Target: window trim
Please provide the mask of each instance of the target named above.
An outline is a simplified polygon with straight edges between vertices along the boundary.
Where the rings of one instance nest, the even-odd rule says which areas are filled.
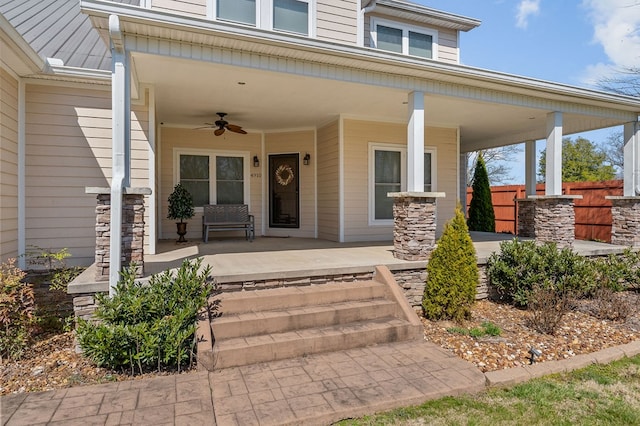
[[[395,223],[393,219],[375,219],[375,151],[393,151],[400,152],[401,170],[401,191],[406,191],[407,185],[407,147],[404,145],[374,142],[369,142],[368,151],[368,226],[391,226]],[[431,153],[431,190],[426,192],[437,192],[437,148],[432,146],[425,146],[424,153]]]
[[[377,26],[380,25],[391,28],[402,30],[402,54],[416,58],[425,59],[438,60],[438,31],[433,29],[420,27],[400,22],[374,17],[370,17],[370,47],[386,52],[386,50],[379,49],[377,46]],[[427,58],[409,54],[409,32],[418,33],[432,37],[432,58]],[[387,52],[391,54],[395,52]]]
[[[173,163],[174,167],[173,174],[173,186],[180,182],[180,155],[188,155],[209,156],[209,174],[210,178],[209,193],[210,203],[217,201],[216,182],[216,163],[215,158],[218,156],[239,157],[243,157],[243,196],[244,202],[251,210],[250,197],[250,152],[246,151],[216,150],[209,150],[182,148],[173,148]],[[203,213],[203,207],[195,207],[196,213]]]

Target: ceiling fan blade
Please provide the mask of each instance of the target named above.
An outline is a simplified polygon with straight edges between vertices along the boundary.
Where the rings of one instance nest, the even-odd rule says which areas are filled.
[[[225,129],[223,128],[219,128],[214,131],[214,133],[217,137],[218,136],[222,135],[225,131]]]
[[[241,126],[233,125],[234,124],[229,124],[225,127],[229,130],[236,133],[243,134],[247,134],[247,132],[243,130]]]

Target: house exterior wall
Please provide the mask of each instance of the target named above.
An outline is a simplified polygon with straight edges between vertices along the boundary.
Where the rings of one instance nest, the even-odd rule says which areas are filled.
[[[314,238],[316,233],[316,219],[315,168],[313,159],[310,165],[303,165],[303,158],[307,152],[313,155],[316,135],[314,130],[271,133],[265,134],[265,145],[267,155],[274,154],[299,153],[299,168],[300,228],[272,228],[266,227],[266,235],[273,236],[286,236],[306,238]],[[265,188],[268,188],[268,176],[266,171],[264,175]],[[268,221],[268,200],[266,200],[265,208],[266,214],[265,220]],[[262,170],[268,171],[268,162],[266,158]]]
[[[437,60],[450,63],[459,63],[458,38],[458,31],[442,27],[433,26],[426,26],[423,24],[401,19],[394,17],[389,17],[379,14],[367,14],[364,20],[364,45],[368,47],[371,46],[371,18],[381,18],[386,20],[418,27],[434,30],[438,31],[438,55]]]
[[[369,181],[371,172],[369,168],[369,144],[374,143],[394,145],[406,148],[407,140],[407,125],[391,123],[378,123],[356,120],[344,120],[344,181],[345,241],[374,241],[393,240],[393,225],[369,225]],[[453,216],[456,204],[458,167],[457,129],[448,128],[425,127],[425,148],[436,148],[436,192],[446,192],[446,197],[437,200],[437,226],[436,235],[440,235],[446,221]],[[402,172],[406,174],[406,169]]]
[[[318,0],[317,4],[316,33],[318,39],[356,45],[357,41],[357,17],[358,13],[357,6],[357,2],[353,0]]]
[[[206,17],[207,12],[206,0],[152,0],[151,5],[151,9],[156,10],[180,14],[193,15],[191,16]]]
[[[26,201],[26,246],[57,250],[67,247],[72,255],[68,263],[87,265],[93,263],[95,246],[96,196],[85,194],[85,187],[110,187],[112,157],[111,94],[110,90],[96,90],[70,86],[28,84],[26,88]],[[132,109],[131,174],[131,184],[135,187],[148,187],[148,107],[135,105]],[[148,207],[145,220],[148,229]]]
[[[19,255],[18,250],[18,81],[3,69],[0,68],[0,263],[11,257],[15,258]]]
[[[318,238],[333,241],[339,241],[339,120],[318,129],[317,134],[317,157],[318,203]]]
[[[261,135],[257,133],[251,133],[244,135],[227,132],[220,136],[215,137],[212,130],[196,130],[173,127],[162,127],[161,131],[159,163],[158,167],[159,179],[159,192],[157,196],[160,211],[158,220],[161,228],[159,237],[163,239],[177,239],[175,220],[167,219],[168,211],[168,197],[177,183],[178,173],[176,166],[176,152],[190,152],[198,154],[230,153],[236,155],[249,155],[249,198],[248,202],[250,213],[255,216],[255,222],[256,236],[260,235],[260,230],[262,226],[262,180],[259,172],[253,170],[261,170],[253,168],[251,159],[257,155],[263,165],[266,159],[261,158]],[[195,216],[188,222],[186,239],[191,240],[201,240],[202,209],[197,207]],[[210,234],[210,240],[224,236],[240,235],[240,231],[226,232],[219,231]]]

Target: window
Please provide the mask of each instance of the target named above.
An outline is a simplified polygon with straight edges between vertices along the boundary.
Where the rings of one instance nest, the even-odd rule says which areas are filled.
[[[406,190],[406,148],[400,145],[382,144],[371,143],[369,147],[370,168],[369,173],[370,178],[369,203],[369,225],[388,225],[392,223],[393,217],[393,199],[386,196],[390,192],[400,192]],[[435,169],[436,161],[434,148],[425,149],[424,158],[424,192],[435,192]]]
[[[193,197],[195,207],[201,207],[206,204],[249,204],[248,172],[249,153],[215,152],[204,152],[181,150],[176,152],[176,182],[181,182]]]
[[[216,18],[219,19],[248,24],[252,25],[256,25],[256,0],[217,0],[217,13]]]
[[[437,45],[437,31],[426,29],[374,18],[371,18],[371,46],[378,49],[429,59],[436,57],[435,52]]]
[[[314,36],[315,32],[314,28],[315,4],[312,0],[207,0],[208,8],[208,16],[213,19],[245,24],[264,29]]]

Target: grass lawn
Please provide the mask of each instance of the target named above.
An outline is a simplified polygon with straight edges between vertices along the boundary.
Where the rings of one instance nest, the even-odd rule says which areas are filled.
[[[477,395],[445,398],[427,402],[419,406],[401,408],[389,412],[341,422],[342,425],[549,425],[640,425],[640,355],[604,365],[594,365],[574,372],[537,379],[508,389],[492,389]]]

